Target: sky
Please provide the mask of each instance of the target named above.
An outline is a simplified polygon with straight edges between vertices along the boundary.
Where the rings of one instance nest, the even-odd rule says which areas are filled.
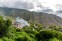
[[[62,11],[62,0],[0,0],[0,7],[6,7],[13,8],[26,9],[32,11],[45,12],[49,13],[53,13],[54,14],[62,17],[62,13],[61,15]]]

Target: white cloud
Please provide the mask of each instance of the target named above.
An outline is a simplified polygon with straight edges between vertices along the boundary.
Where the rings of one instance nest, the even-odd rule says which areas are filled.
[[[34,7],[31,8],[37,10],[37,8],[41,8],[42,5],[43,7],[49,7],[50,9],[53,9],[55,11],[60,8],[60,4],[62,6],[62,0],[0,0],[0,2],[1,3],[0,6],[6,5],[7,7],[16,7],[17,6],[17,8],[21,8],[21,7],[24,7],[25,8],[24,5],[25,4],[27,8],[30,8],[31,7],[30,5],[34,5]],[[23,6],[20,5],[22,4]],[[41,4],[39,5],[39,4]],[[19,3],[18,2],[19,2]],[[36,6],[35,6],[36,5]],[[39,7],[38,7],[39,6]]]
[[[59,9],[60,7],[61,5],[62,7],[62,0],[37,0],[35,1],[38,5],[39,2],[43,7],[49,7],[49,8],[54,10],[55,11]],[[58,6],[57,7],[57,5],[58,5]]]
[[[44,8],[51,9],[55,12],[58,10],[62,10],[62,0],[0,0],[0,7],[7,7],[14,8],[27,9],[33,11],[33,10],[36,11],[42,11],[42,10],[46,11],[46,9]],[[49,11],[48,10],[48,12],[49,12]],[[50,10],[50,12],[51,12],[51,11]]]

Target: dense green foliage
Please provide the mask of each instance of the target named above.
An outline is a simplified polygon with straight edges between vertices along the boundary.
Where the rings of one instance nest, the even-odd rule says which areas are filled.
[[[11,21],[9,19],[5,19],[0,16],[0,41],[62,41],[62,27],[57,26],[53,26],[45,27],[43,25],[39,24],[35,24],[31,22],[30,23],[30,27],[26,26],[21,29],[17,28],[12,26]]]
[[[8,19],[6,20],[1,17],[0,18],[0,37],[6,34],[7,34],[10,24],[11,26],[11,21]]]

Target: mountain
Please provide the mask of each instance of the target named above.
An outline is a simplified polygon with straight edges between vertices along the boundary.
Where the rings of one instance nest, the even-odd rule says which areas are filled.
[[[20,9],[10,8],[4,7],[0,7],[0,14],[3,15],[14,17],[14,18],[19,17],[24,19],[28,21],[31,21],[35,23],[40,23],[44,25],[45,26],[55,25],[62,26],[62,18],[59,17],[55,15],[51,14],[49,14],[41,12],[36,12],[32,11],[32,12],[29,11],[24,9]]]

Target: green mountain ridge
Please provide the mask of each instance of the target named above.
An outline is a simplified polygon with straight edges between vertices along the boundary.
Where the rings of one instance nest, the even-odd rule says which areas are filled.
[[[15,17],[13,18],[19,17],[24,19],[28,21],[31,21],[35,23],[40,23],[44,25],[44,26],[55,25],[62,26],[62,18],[59,17],[55,15],[51,14],[49,14],[41,12],[33,12],[35,11],[31,12],[29,11],[24,9],[20,9],[10,8],[4,7],[0,7],[0,14],[3,15],[1,14],[8,16]]]

